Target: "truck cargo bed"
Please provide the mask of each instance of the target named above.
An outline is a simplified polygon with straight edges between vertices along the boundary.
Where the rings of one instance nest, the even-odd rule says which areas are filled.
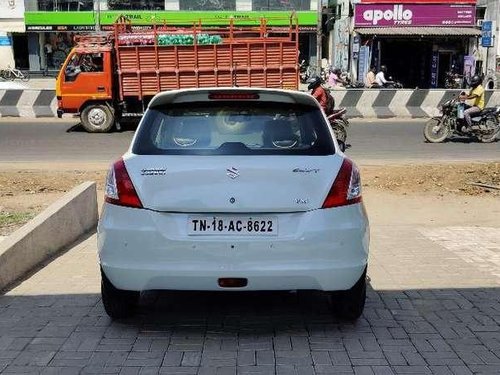
[[[258,36],[252,36],[251,32],[256,33],[255,27],[250,31],[241,28],[235,29],[232,24],[226,31],[221,44],[157,45],[157,35],[162,32],[170,32],[154,30],[154,44],[136,45],[121,45],[115,42],[115,50],[118,68],[119,94],[121,100],[130,97],[142,98],[152,96],[161,91],[184,88],[203,87],[230,87],[228,86],[298,89],[298,28],[291,25],[289,31],[274,35],[263,24],[257,31]],[[213,34],[222,30],[205,30],[201,28],[189,30],[195,34],[207,32]],[[115,41],[123,32],[123,28],[116,31]]]

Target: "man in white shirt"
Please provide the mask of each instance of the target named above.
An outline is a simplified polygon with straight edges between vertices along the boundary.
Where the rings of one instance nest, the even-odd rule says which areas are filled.
[[[388,87],[386,86],[394,83],[394,81],[389,81],[385,79],[385,73],[387,73],[387,67],[384,65],[383,64],[380,68],[380,70],[375,77],[375,82],[378,86],[379,87]]]
[[[386,80],[385,75],[385,74],[387,71],[387,67],[384,65],[382,65],[379,72],[376,75],[375,79],[375,83],[380,87],[385,87],[387,83],[392,83],[392,81],[390,81]]]

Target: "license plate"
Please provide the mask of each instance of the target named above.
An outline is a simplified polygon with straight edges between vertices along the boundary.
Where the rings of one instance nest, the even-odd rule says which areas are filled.
[[[219,216],[215,217],[199,216],[188,216],[188,235],[228,235],[261,236],[274,236],[278,234],[278,221],[276,217],[271,217],[267,216],[263,217],[225,217]]]

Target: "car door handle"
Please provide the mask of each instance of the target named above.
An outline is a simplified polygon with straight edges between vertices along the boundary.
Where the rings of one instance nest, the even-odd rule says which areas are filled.
[[[99,92],[104,92],[105,91],[105,87],[103,86],[98,86],[97,89]]]

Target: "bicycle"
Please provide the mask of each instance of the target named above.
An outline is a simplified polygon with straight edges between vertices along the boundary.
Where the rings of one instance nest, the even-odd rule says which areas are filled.
[[[22,71],[16,68],[12,68],[8,65],[7,69],[2,69],[0,72],[0,76],[5,80],[12,80],[19,79],[22,81],[28,81],[30,77],[29,72],[25,71]]]

